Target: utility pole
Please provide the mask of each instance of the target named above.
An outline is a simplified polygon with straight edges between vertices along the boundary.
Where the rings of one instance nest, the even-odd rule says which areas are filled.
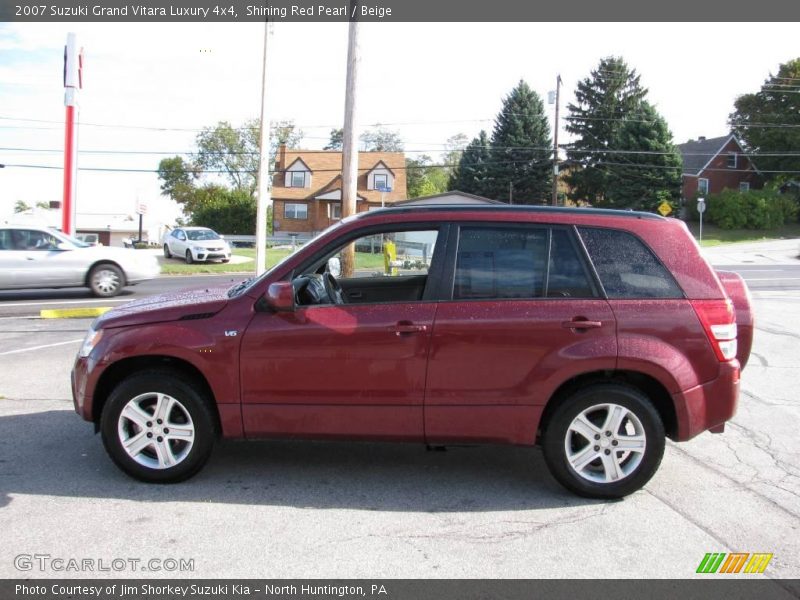
[[[557,206],[558,197],[557,199],[558,175],[559,170],[558,163],[558,142],[559,120],[559,109],[560,89],[562,82],[560,74],[557,77],[557,82],[555,98],[554,140],[553,169],[552,196],[552,205]]]
[[[64,100],[66,109],[65,114],[65,139],[63,193],[62,218],[62,231],[69,235],[74,234],[75,224],[75,199],[77,187],[77,128],[75,122],[76,113],[78,109],[78,90],[82,88],[82,72],[83,52],[78,50],[76,34],[69,32],[67,36],[67,41],[64,51],[64,82],[65,93]]]
[[[509,204],[513,206],[513,182],[509,181]]]
[[[265,20],[262,69],[262,98],[261,103],[259,157],[258,186],[256,232],[256,276],[260,275],[266,271],[266,224],[267,210],[270,199],[270,158],[269,154],[270,146],[270,121],[268,116],[266,95],[267,69],[267,53],[269,33],[269,21]]]
[[[356,104],[356,91],[358,56],[358,20],[352,19],[349,24],[347,64],[345,107],[343,130],[342,159],[342,219],[356,213],[358,162],[357,133],[355,124]],[[341,272],[344,277],[351,277],[354,270],[355,256],[354,247],[351,243],[342,251]],[[350,15],[357,15],[358,0],[351,0],[350,7]]]

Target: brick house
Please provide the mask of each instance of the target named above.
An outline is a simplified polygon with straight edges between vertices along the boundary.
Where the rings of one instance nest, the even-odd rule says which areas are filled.
[[[281,145],[278,155],[272,190],[273,212],[273,229],[275,235],[297,234],[301,237],[310,237],[321,231],[341,218],[342,176],[342,151],[290,150]],[[407,197],[405,162],[404,152],[359,152],[358,157],[357,197],[356,210],[361,212],[384,205],[390,205]],[[382,187],[392,191],[381,192]]]
[[[703,137],[677,146],[683,158],[682,183],[682,197],[685,201],[721,192],[724,188],[744,191],[762,188],[763,178],[748,157],[744,155],[744,151],[739,141],[732,135],[721,137],[707,139]]]

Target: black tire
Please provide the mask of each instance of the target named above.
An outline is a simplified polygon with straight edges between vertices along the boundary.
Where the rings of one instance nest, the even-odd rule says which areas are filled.
[[[656,472],[663,456],[665,441],[664,426],[658,413],[646,396],[636,389],[622,384],[596,384],[578,391],[563,400],[555,410],[543,434],[542,443],[545,460],[554,478],[566,488],[583,497],[602,499],[621,498],[642,488]],[[618,414],[626,414],[617,432],[609,432],[602,427],[605,418],[610,418],[611,411],[601,405],[622,407]],[[587,437],[569,429],[582,412],[593,428],[586,430],[593,434],[589,444]],[[626,443],[637,444],[644,437],[643,451],[624,451],[616,448]],[[581,472],[570,463],[567,445],[574,450],[572,456]],[[611,480],[606,479],[606,472],[612,472]],[[585,455],[583,462],[577,458]]]
[[[113,462],[127,474],[139,480],[152,483],[173,483],[185,480],[193,476],[204,466],[211,454],[215,438],[215,422],[209,402],[189,379],[166,370],[149,370],[132,375],[123,380],[112,392],[103,408],[100,427],[104,445]],[[155,414],[158,398],[178,401],[159,425]],[[123,435],[131,442],[140,434],[147,434],[148,440],[142,440],[146,445],[133,456],[123,446]],[[153,417],[139,427],[134,421],[122,416],[123,410],[130,406],[138,407],[142,412],[137,414]],[[167,425],[173,426],[172,436],[179,431],[193,430],[193,438],[190,444],[183,438],[169,438],[170,431]],[[165,445],[169,445],[169,453],[176,463],[170,466],[159,466]]]
[[[229,263],[230,261],[230,259],[222,259],[221,262],[221,263],[225,264],[223,263]]]
[[[167,244],[164,244],[163,249],[164,257],[168,259],[172,257],[172,254]]]
[[[185,260],[186,264],[193,264],[194,260],[192,255],[191,250],[187,250],[185,256]]]
[[[125,284],[125,278],[121,269],[116,265],[109,263],[102,263],[93,267],[88,276],[88,284],[93,294],[99,297],[113,297],[120,293]]]

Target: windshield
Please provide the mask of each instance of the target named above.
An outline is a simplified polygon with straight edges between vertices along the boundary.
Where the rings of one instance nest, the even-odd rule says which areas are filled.
[[[63,232],[51,229],[48,231],[54,236],[59,239],[59,241],[65,242],[77,247],[82,248],[90,247],[90,244],[85,243]]]
[[[197,241],[206,240],[216,240],[220,239],[218,234],[211,230],[186,230],[186,233],[189,240]]]

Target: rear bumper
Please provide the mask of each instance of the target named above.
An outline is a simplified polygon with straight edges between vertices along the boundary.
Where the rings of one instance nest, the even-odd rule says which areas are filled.
[[[717,432],[721,432],[725,422],[732,418],[736,412],[738,402],[740,383],[740,366],[737,360],[721,363],[719,375],[716,379],[673,395],[673,399],[676,411],[678,429],[677,434],[677,441],[683,441],[688,440],[705,431],[710,430]]]

